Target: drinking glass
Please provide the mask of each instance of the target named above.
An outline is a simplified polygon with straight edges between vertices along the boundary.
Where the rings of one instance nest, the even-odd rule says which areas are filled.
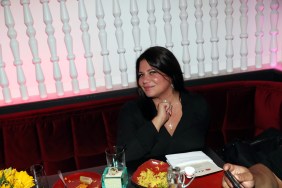
[[[126,166],[125,161],[125,151],[124,147],[120,146],[109,146],[111,147],[106,148],[105,152],[106,156],[107,166],[104,171],[102,177],[102,187],[115,187],[126,188],[128,184],[128,175]]]
[[[106,157],[107,165],[108,167],[112,167],[121,168],[126,167],[125,160],[125,154],[124,147],[120,146],[111,146],[107,148],[106,147],[105,154],[106,152]]]
[[[167,178],[169,186],[169,188],[182,188],[182,176],[180,172],[180,168],[178,167],[173,168],[171,165],[168,169]]]
[[[44,171],[43,165],[39,164],[35,164],[30,167],[30,172],[34,179],[35,188],[47,188],[49,187],[48,182],[46,176],[45,169]]]
[[[174,167],[170,166],[168,169],[167,178],[169,186],[169,188],[183,188],[187,187],[191,184],[195,177],[195,169],[192,167],[185,167],[184,172],[182,173],[179,167]],[[185,184],[186,178],[188,178],[191,180],[186,184]]]

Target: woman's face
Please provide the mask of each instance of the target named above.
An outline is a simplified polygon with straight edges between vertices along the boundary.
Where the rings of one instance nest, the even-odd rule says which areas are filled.
[[[155,68],[150,66],[146,60],[141,60],[139,67],[138,78],[138,83],[147,97],[156,98],[161,98],[167,95],[172,90],[170,78],[163,73],[159,71],[159,70]]]

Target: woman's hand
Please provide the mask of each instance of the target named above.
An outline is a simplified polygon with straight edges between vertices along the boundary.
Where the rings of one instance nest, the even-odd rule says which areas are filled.
[[[172,113],[172,105],[167,101],[165,100],[161,102],[157,105],[157,115],[153,119],[152,121],[158,131],[159,131],[162,126],[167,122],[170,117]]]
[[[223,170],[229,170],[238,181],[244,188],[253,188],[255,184],[254,177],[250,170],[248,168],[241,166],[230,164],[228,163],[223,166]],[[222,187],[225,188],[231,188],[233,187],[231,183],[226,176],[224,176],[222,182]]]

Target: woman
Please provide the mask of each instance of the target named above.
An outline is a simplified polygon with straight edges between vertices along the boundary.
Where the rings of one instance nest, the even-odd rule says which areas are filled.
[[[208,108],[205,100],[201,97],[187,92],[184,87],[184,80],[180,66],[175,56],[166,48],[156,46],[148,49],[136,60],[136,79],[140,96],[140,100],[128,102],[121,111],[119,118],[118,145],[126,145],[126,161],[154,158],[168,154],[196,150],[200,150],[204,147],[205,141],[205,136],[208,128],[209,120]]]

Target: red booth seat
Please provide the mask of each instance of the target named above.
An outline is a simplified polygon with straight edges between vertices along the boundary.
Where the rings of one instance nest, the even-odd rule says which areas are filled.
[[[102,99],[63,105],[33,110],[25,110],[20,112],[4,114],[0,115],[0,168],[4,168],[12,166],[20,170],[27,170],[29,166],[35,163],[42,163],[46,170],[47,174],[55,174],[59,168],[63,171],[68,171],[90,167],[105,164],[105,160],[104,151],[107,146],[115,144],[117,128],[116,120],[121,106],[127,101],[135,99],[138,96],[133,92],[125,92],[126,94],[119,96],[106,97]],[[282,83],[269,81],[234,81],[229,82],[187,87],[190,91],[202,94],[207,100],[210,105],[211,111],[211,125],[207,137],[207,145],[216,150],[222,147],[226,143],[238,138],[246,139],[250,139],[269,127],[273,127],[282,130]]]

